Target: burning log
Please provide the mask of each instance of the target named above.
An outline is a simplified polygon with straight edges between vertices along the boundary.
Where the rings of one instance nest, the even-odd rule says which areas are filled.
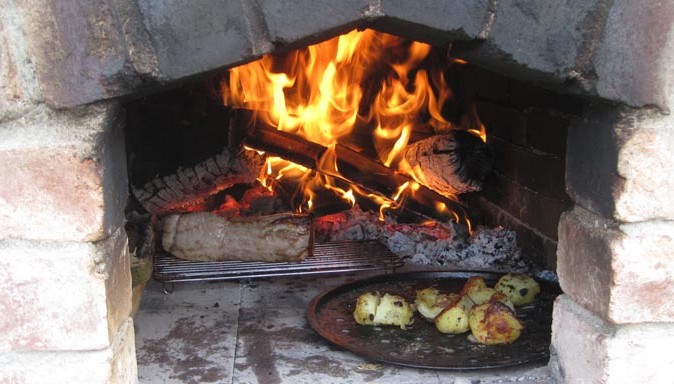
[[[191,168],[181,168],[172,175],[156,178],[139,188],[132,186],[132,191],[142,206],[152,214],[159,215],[171,213],[194,211],[201,207],[205,208],[208,204],[208,200],[217,193],[236,184],[249,184],[255,181],[263,164],[262,158],[253,151],[245,151],[239,155],[234,154],[226,147],[221,153]]]
[[[229,260],[279,262],[292,262],[301,261],[309,255],[313,240],[313,232],[310,219],[307,215],[285,214],[239,218],[225,218],[205,211],[183,214],[168,215],[162,222],[162,245],[166,251],[180,258],[193,261],[218,261]]]
[[[445,196],[481,190],[484,182],[491,171],[492,165],[492,157],[486,144],[476,135],[464,130],[452,130],[447,133],[432,136],[409,145],[405,148],[403,157],[412,168],[422,169],[424,185]]]
[[[375,192],[388,196],[392,196],[399,192],[400,185],[415,183],[412,179],[393,170],[367,157],[340,144],[335,144],[336,163],[340,174],[332,174],[330,170],[326,171],[332,176],[353,183],[370,192]],[[296,163],[319,172],[327,172],[320,167],[321,159],[329,149],[295,135],[257,124],[250,129],[246,138],[246,144],[251,147]],[[447,220],[448,209],[461,217],[464,213],[463,207],[456,201],[441,195],[419,184],[416,189],[408,195],[400,208],[432,219]],[[442,205],[442,209],[437,208]]]

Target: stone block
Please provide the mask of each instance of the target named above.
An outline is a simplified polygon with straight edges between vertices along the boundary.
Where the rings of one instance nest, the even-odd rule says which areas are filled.
[[[103,349],[111,345],[120,327],[129,316],[131,309],[131,283],[129,259],[125,232],[121,229],[108,239],[97,243],[51,242],[37,242],[17,240],[0,242],[0,289],[4,292],[0,299],[0,332],[3,336],[0,340],[0,352],[10,352],[81,350]]]
[[[0,10],[0,121],[15,118],[32,108],[40,101],[40,93],[33,66],[28,55],[22,21],[13,2],[5,2]]]
[[[0,353],[0,383],[39,384],[83,383],[100,384],[114,383],[125,384],[138,382],[133,324],[131,319],[127,319],[115,336],[115,340],[111,346],[103,349],[97,350],[62,352]]]
[[[565,294],[556,299],[553,314],[551,360],[550,367],[558,382],[571,383],[671,383],[671,372],[667,367],[674,365],[674,358],[669,351],[674,340],[674,324],[645,324],[618,326],[609,325],[578,305]]]
[[[32,111],[21,118],[0,126],[0,172],[3,176],[3,181],[0,185],[0,239],[18,238],[43,240],[96,241],[109,235],[123,224],[127,193],[126,166],[121,110],[114,104],[101,104],[64,112],[54,112],[43,106]]]
[[[608,321],[618,324],[648,322],[674,321],[674,303],[670,299],[674,293],[674,265],[671,261],[674,257],[674,222],[650,222],[623,224],[604,219],[581,208],[577,208],[561,216],[559,227],[559,242],[557,271],[563,291],[576,302]]]
[[[558,84],[570,79],[576,79],[591,71],[591,58],[594,51],[596,41],[602,38],[603,27],[608,11],[607,2],[602,0],[576,0],[554,1],[526,0],[497,1],[492,20],[483,43],[455,47],[455,53],[481,66],[492,68],[521,80],[532,80]]]
[[[628,0],[613,1],[606,23],[604,38],[594,59],[594,66],[597,78],[596,83],[597,92],[601,97],[622,102],[637,107],[655,105],[664,110],[672,111],[674,107],[674,69],[671,64],[674,60],[674,9],[671,2],[654,0],[648,0],[636,2]]]
[[[674,218],[674,195],[668,192],[674,189],[674,150],[674,115],[664,115],[653,109],[635,110],[604,105],[595,105],[583,119],[576,120],[570,126],[567,141],[566,173],[567,191],[576,203],[593,212],[625,222],[634,222],[652,220],[670,220]]]
[[[173,80],[246,61],[267,52],[271,49],[262,20],[256,12],[254,2],[227,0],[192,0],[187,7],[184,1],[176,0],[163,1],[137,0],[145,28],[154,48],[158,68],[164,80]]]
[[[125,39],[121,27],[125,20],[119,20],[115,7],[110,1],[100,0],[49,1],[30,0],[17,2],[18,8],[25,22],[25,32],[30,54],[40,86],[46,102],[58,108],[67,108],[130,93],[144,83],[136,72],[128,57]]]
[[[382,16],[379,9],[371,6],[368,0],[346,0],[337,2],[328,0],[261,0],[257,2],[266,22],[270,39],[275,43],[280,45],[296,42],[300,40],[315,43],[318,35],[324,38],[329,38],[339,33],[355,28],[357,22],[373,17]]]
[[[446,39],[473,39],[483,37],[493,16],[493,9],[490,9],[491,1],[487,0],[455,0],[451,1],[433,0],[426,0],[410,2],[395,0],[380,0],[381,12],[389,18],[396,20],[401,20],[416,26],[431,30],[437,34],[446,35]],[[405,33],[404,29],[399,29],[397,33]]]

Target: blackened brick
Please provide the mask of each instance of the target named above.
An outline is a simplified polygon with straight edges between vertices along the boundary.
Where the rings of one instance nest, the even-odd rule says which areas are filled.
[[[557,227],[559,219],[562,213],[572,207],[572,203],[569,199],[563,200],[551,198],[536,192],[521,185],[498,174],[494,174],[485,185],[481,195],[507,212],[526,224],[531,228],[539,232],[552,239],[557,240]]]
[[[492,137],[488,142],[494,157],[495,170],[518,183],[547,196],[561,200],[566,199],[565,184],[565,165],[563,159],[555,156],[535,152],[527,148],[511,144],[497,138]]]
[[[566,154],[566,144],[569,122],[569,118],[563,115],[551,113],[547,111],[538,109],[533,109],[526,112],[526,144],[531,147],[544,152],[562,157]]]
[[[478,102],[476,107],[479,118],[486,128],[487,132],[490,137],[496,137],[507,142],[523,146],[527,145],[527,133],[525,127],[526,117],[523,112],[488,102]]]
[[[510,101],[511,105],[526,108],[533,107],[560,112],[579,116],[583,114],[584,108],[584,103],[582,99],[576,97],[563,95],[541,88],[532,86],[518,81],[512,80],[509,85],[510,97]]]

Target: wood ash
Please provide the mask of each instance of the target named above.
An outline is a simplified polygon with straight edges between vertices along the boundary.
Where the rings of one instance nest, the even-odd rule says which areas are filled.
[[[515,232],[500,227],[494,228],[476,227],[470,235],[465,225],[452,222],[446,223],[431,222],[423,224],[400,224],[392,217],[386,217],[384,221],[379,220],[378,214],[364,211],[356,206],[350,210],[319,218],[315,224],[317,241],[376,240],[388,247],[391,251],[405,260],[406,264],[422,266],[525,272],[531,271],[531,266],[522,256],[521,250],[518,246]]]

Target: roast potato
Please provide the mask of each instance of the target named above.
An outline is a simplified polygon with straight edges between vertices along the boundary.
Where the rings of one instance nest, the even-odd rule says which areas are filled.
[[[491,288],[485,287],[481,288],[476,288],[469,291],[466,295],[477,305],[483,304],[489,301],[489,300],[497,291]]]
[[[540,291],[540,286],[534,279],[528,276],[519,274],[506,274],[500,278],[494,288],[508,297],[515,306],[520,306],[528,304],[534,301],[535,297]]]
[[[440,314],[444,308],[459,300],[461,296],[455,293],[445,294],[434,288],[430,287],[418,291],[414,303],[419,314],[427,320],[430,321],[434,321],[435,317]]]
[[[442,333],[449,334],[460,334],[469,331],[469,313],[473,303],[468,296],[454,297],[442,311],[435,317],[434,322],[437,330]]]
[[[497,344],[505,344],[514,342],[520,336],[524,326],[517,318],[514,312],[503,303],[496,301],[474,306],[471,310],[469,316],[469,326],[472,334],[479,343],[490,345]]]
[[[508,297],[504,294],[500,292],[496,292],[489,298],[488,302],[495,302],[497,301],[502,303],[512,310],[515,311],[515,307],[514,305]]]
[[[372,325],[375,317],[376,312],[381,300],[379,293],[365,292],[360,295],[357,299],[356,306],[353,314],[355,320],[358,324],[365,325]]]
[[[387,294],[381,295],[378,293],[365,292],[357,298],[356,306],[354,312],[354,318],[358,324],[367,325],[394,325],[399,326],[402,330],[413,322],[413,312],[409,303],[407,303],[403,297],[397,295]]]
[[[477,276],[472,276],[465,282],[463,286],[461,291],[461,295],[468,295],[471,291],[483,289],[488,287],[483,277]]]

